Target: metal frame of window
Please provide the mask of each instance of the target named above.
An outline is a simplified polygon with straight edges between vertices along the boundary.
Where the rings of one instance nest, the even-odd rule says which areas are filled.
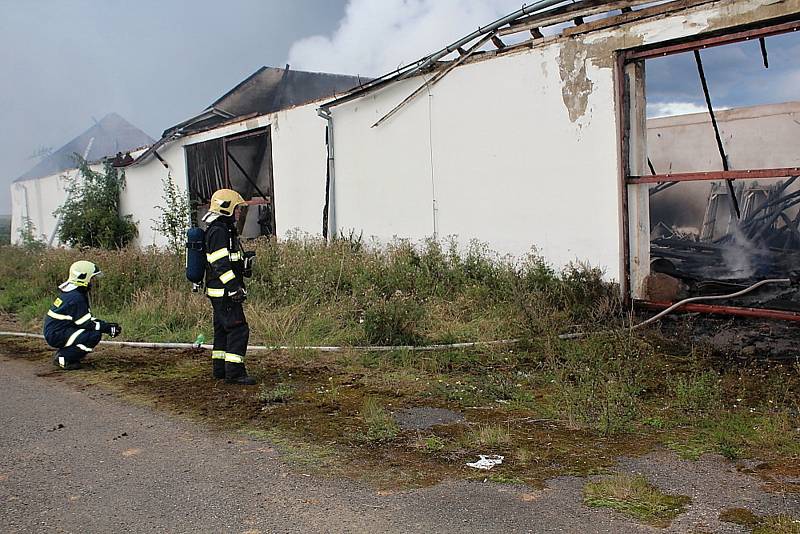
[[[794,17],[762,22],[755,26],[739,29],[731,29],[674,43],[622,51],[617,54],[615,73],[615,89],[617,106],[618,140],[620,154],[618,170],[619,174],[621,242],[622,255],[621,288],[626,305],[637,305],[659,309],[667,308],[671,303],[641,301],[633,299],[631,284],[631,245],[628,185],[717,180],[749,180],[772,179],[800,175],[800,168],[747,169],[741,170],[663,174],[643,176],[630,174],[631,132],[631,96],[628,89],[625,71],[627,66],[638,61],[709,48],[798,31],[800,27],[800,17]],[[800,321],[800,314],[779,310],[697,304],[684,306],[686,311],[783,320]]]

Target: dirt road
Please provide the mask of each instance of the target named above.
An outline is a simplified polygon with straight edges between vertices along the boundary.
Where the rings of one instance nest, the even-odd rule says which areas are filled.
[[[385,494],[355,482],[312,477],[282,463],[279,454],[266,443],[212,431],[174,417],[123,402],[99,387],[77,387],[63,381],[63,375],[36,376],[52,370],[44,364],[0,358],[0,531],[9,532],[230,532],[234,533],[319,532],[665,532],[633,523],[610,511],[585,508],[580,501],[585,479],[566,477],[551,480],[543,491],[508,485],[450,482],[422,490]],[[682,489],[695,500],[689,512],[674,522],[673,531],[746,532],[741,527],[717,521],[720,506],[744,506],[772,513],[800,510],[797,495],[783,496],[761,492],[755,479],[739,473],[714,458],[698,462],[685,462],[657,456],[621,463],[622,469],[648,473],[655,483],[669,490]]]

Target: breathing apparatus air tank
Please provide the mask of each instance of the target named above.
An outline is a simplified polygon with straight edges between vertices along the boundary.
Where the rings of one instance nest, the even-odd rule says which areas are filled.
[[[186,255],[186,276],[189,281],[196,285],[201,284],[204,280],[206,265],[205,236],[205,231],[198,227],[192,227],[187,230]]]

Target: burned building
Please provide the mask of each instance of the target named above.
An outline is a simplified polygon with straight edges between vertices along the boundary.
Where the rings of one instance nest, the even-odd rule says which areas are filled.
[[[771,114],[746,120],[747,109],[720,111],[702,59],[716,49],[747,43],[755,52],[754,66],[766,69],[774,40],[796,38],[800,22],[800,0],[540,1],[526,5],[451,44],[321,107],[333,136],[329,143],[329,226],[389,239],[394,235],[416,238],[456,235],[464,243],[477,238],[499,252],[522,257],[533,246],[558,267],[578,259],[602,267],[627,299],[662,308],[679,297],[732,293],[766,278],[790,279],[796,264],[798,213],[798,151],[794,149],[800,123],[793,110],[800,95],[789,83],[782,123],[774,128]],[[705,113],[693,136],[667,143],[647,117],[649,90],[647,73],[655,62],[678,55],[693,66]],[[793,289],[783,282],[715,307],[699,303],[692,309],[747,314],[749,308],[792,310],[784,318],[800,319]],[[800,69],[798,54],[788,54],[788,60]],[[778,157],[777,144],[788,148]]]

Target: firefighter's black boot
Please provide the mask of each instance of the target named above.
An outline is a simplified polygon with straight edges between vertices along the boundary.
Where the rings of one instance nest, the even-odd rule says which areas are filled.
[[[226,379],[225,365],[225,361],[222,359],[212,359],[212,374],[214,379]]]
[[[239,363],[225,362],[225,381],[230,384],[245,385],[256,385],[256,381],[253,377],[248,376],[244,364]]]
[[[60,351],[56,351],[53,358],[52,362],[54,366],[60,369],[65,370],[76,370],[81,369],[80,361],[69,362],[61,355]]]

